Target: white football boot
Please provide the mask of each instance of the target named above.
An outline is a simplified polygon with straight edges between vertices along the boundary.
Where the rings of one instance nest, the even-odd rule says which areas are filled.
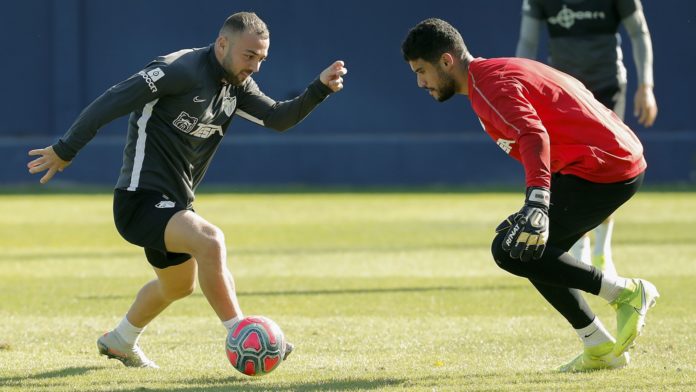
[[[127,367],[154,368],[157,369],[160,367],[148,358],[147,358],[138,345],[129,345],[125,342],[123,340],[118,333],[111,331],[98,338],[97,344],[100,354],[106,356],[110,359],[116,359],[120,361]]]

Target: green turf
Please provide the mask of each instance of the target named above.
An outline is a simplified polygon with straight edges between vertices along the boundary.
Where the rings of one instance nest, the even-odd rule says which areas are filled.
[[[392,391],[415,390],[421,391],[656,390],[696,390],[696,193],[641,193],[618,213],[614,242],[615,261],[621,274],[649,278],[663,294],[633,352],[633,362],[628,369],[581,374],[558,374],[551,369],[576,355],[581,346],[570,326],[548,306],[525,280],[508,275],[493,264],[488,249],[495,225],[521,204],[520,194],[472,193],[391,193],[203,194],[195,204],[198,212],[225,230],[231,268],[237,282],[241,304],[246,314],[263,314],[276,320],[297,348],[286,364],[265,378],[247,378],[230,367],[224,355],[224,330],[199,291],[176,303],[151,324],[140,342],[145,352],[163,368],[156,371],[129,369],[97,355],[95,339],[121,319],[138,289],[153,276],[139,249],[121,239],[113,226],[109,194],[0,195],[0,391]],[[613,329],[613,311],[594,297],[589,300],[601,318]]]

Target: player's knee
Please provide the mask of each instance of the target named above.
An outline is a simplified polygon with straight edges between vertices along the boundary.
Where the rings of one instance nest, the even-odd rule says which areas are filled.
[[[502,244],[504,233],[498,233],[492,242],[491,247],[491,252],[494,260],[497,265],[502,269],[510,272],[511,263],[516,262],[510,256],[508,252],[502,249]]]
[[[216,261],[224,261],[226,250],[224,232],[215,226],[211,225],[202,229],[202,238],[198,247],[197,254],[195,255],[199,262],[208,263],[213,263]]]

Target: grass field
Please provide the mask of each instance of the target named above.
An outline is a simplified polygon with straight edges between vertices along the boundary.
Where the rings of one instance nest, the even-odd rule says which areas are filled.
[[[270,376],[249,379],[233,370],[224,354],[224,331],[199,290],[173,305],[151,324],[140,342],[145,352],[163,368],[156,370],[129,369],[97,355],[95,339],[121,319],[139,288],[153,276],[140,250],[121,239],[112,224],[110,194],[70,195],[0,195],[0,391],[407,391],[696,390],[696,193],[643,192],[618,213],[614,242],[615,258],[620,274],[651,279],[663,295],[649,315],[645,332],[632,352],[633,362],[627,369],[586,374],[558,374],[552,369],[576,355],[582,347],[574,332],[525,280],[508,275],[493,264],[488,247],[496,224],[521,205],[519,193],[409,193],[201,194],[196,210],[226,231],[230,263],[245,314],[264,314],[276,320],[297,348],[289,360]],[[613,310],[592,296],[590,303],[609,328],[614,329]]]

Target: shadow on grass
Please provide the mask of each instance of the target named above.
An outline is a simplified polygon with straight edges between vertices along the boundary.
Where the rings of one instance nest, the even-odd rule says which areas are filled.
[[[207,378],[198,378],[163,381],[159,379],[147,380],[133,380],[133,384],[142,384],[135,387],[132,383],[129,387],[117,389],[124,392],[163,391],[189,392],[266,391],[347,391],[376,389],[403,384],[407,380],[392,378],[373,378],[367,379],[353,378],[313,382],[293,382],[278,384],[260,382],[260,379],[231,377]],[[14,377],[0,377],[0,386],[27,387],[31,385],[30,390],[44,390],[49,391],[55,388],[72,385],[68,377],[80,376],[95,370],[105,370],[104,368],[94,367],[69,367],[67,368]],[[74,390],[90,390],[89,388],[83,389],[76,385]],[[162,386],[172,382],[179,385]],[[190,386],[179,386],[182,384],[190,384]]]
[[[665,378],[665,373],[658,371],[649,371],[645,374],[642,370],[626,368],[627,369],[603,369],[585,372],[569,373],[564,373],[554,370],[547,370],[516,372],[502,372],[498,371],[470,373],[465,376],[466,380],[477,387],[461,389],[463,390],[490,391],[527,390],[531,391],[544,390],[571,390],[575,391],[604,390],[610,391],[623,390],[630,391],[643,390],[650,391],[683,390],[694,391],[696,386],[696,380],[678,372],[673,372],[671,377]],[[615,384],[603,384],[607,382],[615,383],[621,379],[621,388]]]
[[[248,292],[241,291],[236,294],[241,297],[270,296],[304,296],[327,295],[348,295],[401,293],[440,292],[463,292],[486,291],[501,291],[525,289],[526,286],[521,285],[495,285],[473,286],[443,286],[421,287],[404,287],[382,288],[329,289],[309,290],[264,291]],[[118,300],[132,298],[132,295],[100,295],[78,296],[77,299],[84,300]],[[203,297],[202,293],[195,293],[190,297]]]
[[[451,244],[436,244],[417,246],[399,245],[379,247],[363,247],[303,248],[277,248],[273,249],[261,248],[243,248],[235,249],[233,245],[228,249],[228,256],[232,257],[245,256],[267,256],[280,255],[287,256],[310,255],[328,255],[348,253],[354,254],[373,253],[377,254],[381,253],[431,251],[442,250],[442,251],[470,249],[472,245],[465,243],[453,243]],[[112,251],[108,252],[98,251],[63,252],[59,251],[49,252],[32,251],[13,252],[9,253],[21,258],[23,262],[28,261],[42,261],[55,258],[88,259],[100,259],[121,258],[140,257],[146,263],[145,258],[141,248],[133,247],[134,251]],[[15,261],[11,259],[7,261]]]
[[[368,379],[352,378],[337,380],[323,380],[315,382],[293,382],[277,384],[262,382],[258,379],[230,376],[230,377],[178,379],[165,382],[158,378],[147,380],[133,380],[133,384],[142,384],[137,386],[132,385],[117,389],[124,392],[163,391],[189,392],[266,391],[347,391],[376,389],[403,384],[407,380],[392,378],[372,378]],[[22,376],[8,377],[0,377],[0,386],[30,387],[30,390],[44,390],[49,391],[55,388],[72,385],[69,378],[84,375],[92,371],[107,369],[99,367],[69,367]],[[74,385],[75,390],[90,390],[89,388],[83,389],[78,385]],[[178,385],[162,386],[173,382]],[[181,384],[190,384],[190,386],[181,386]]]
[[[239,375],[188,378],[182,373],[173,378],[149,377],[136,377],[126,380],[111,379],[111,382],[118,382],[120,392],[149,392],[162,391],[185,392],[211,392],[244,391],[254,392],[269,391],[364,391],[388,388],[407,390],[505,391],[510,390],[590,390],[602,384],[602,377],[609,376],[615,377],[624,374],[626,390],[694,390],[696,381],[688,377],[675,377],[666,382],[662,377],[641,379],[632,377],[630,372],[612,370],[586,373],[568,374],[548,370],[544,371],[490,371],[463,373],[448,373],[437,375],[423,375],[412,377],[350,377],[338,379],[321,379],[313,381],[285,382],[278,378],[250,378]],[[75,384],[69,377],[78,377],[93,371],[110,371],[100,367],[69,367],[20,377],[0,378],[0,386],[17,387],[28,387],[34,391],[51,391],[68,387],[76,391],[90,391],[95,389],[80,383]],[[126,372],[140,373],[141,369],[130,369]],[[94,375],[94,377],[106,377],[107,373]]]
[[[343,295],[366,294],[397,293],[441,292],[447,291],[452,292],[490,291],[509,290],[514,290],[524,288],[522,285],[488,285],[484,286],[443,286],[421,287],[404,287],[382,288],[367,288],[345,289],[296,290],[280,291],[240,292],[239,291],[238,296],[288,296],[297,295],[301,296],[320,295]],[[199,292],[194,295],[203,296]]]
[[[80,376],[95,370],[101,370],[104,368],[91,366],[92,367],[70,367],[32,374],[24,376],[4,377],[0,377],[0,385],[9,385],[16,384],[28,381],[38,381],[61,378],[77,376]]]
[[[194,379],[190,380],[191,386],[175,386],[161,389],[148,387],[144,388],[143,387],[125,390],[126,392],[159,391],[190,392],[216,392],[243,391],[247,392],[266,391],[349,391],[383,389],[381,388],[398,386],[406,383],[407,379],[391,378],[350,378],[335,380],[323,380],[315,382],[302,382],[262,383],[255,379],[220,378],[216,379],[205,378],[207,379]]]

